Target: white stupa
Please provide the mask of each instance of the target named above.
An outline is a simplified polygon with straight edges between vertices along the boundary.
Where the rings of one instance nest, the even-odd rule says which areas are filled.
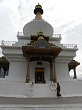
[[[62,89],[61,90],[62,97],[65,96],[71,96],[80,94],[81,96],[82,91],[81,86],[82,82],[79,82],[76,78],[72,79],[69,74],[69,64],[74,57],[76,56],[77,46],[72,44],[69,45],[61,44],[61,39],[62,39],[60,34],[57,34],[53,35],[53,31],[54,31],[52,26],[42,18],[43,10],[41,5],[39,4],[35,6],[34,12],[36,16],[35,17],[32,21],[26,24],[23,28],[23,33],[19,32],[17,33],[17,37],[18,41],[16,42],[2,41],[1,45],[2,51],[2,52],[5,57],[9,62],[10,63],[8,72],[8,76],[5,76],[5,78],[0,79],[0,95],[7,96],[15,96],[38,97],[56,97],[55,89],[56,87],[56,83],[59,82],[61,86]],[[74,68],[74,73],[76,73],[75,68]],[[70,67],[70,69],[73,69],[73,68]],[[32,84],[33,81],[33,86]],[[80,87],[80,91],[79,89]]]

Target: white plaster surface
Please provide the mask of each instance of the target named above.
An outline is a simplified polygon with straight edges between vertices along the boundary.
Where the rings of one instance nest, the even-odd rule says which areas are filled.
[[[25,36],[30,35],[37,35],[37,32],[40,32],[42,30],[44,34],[44,35],[49,36],[53,36],[53,27],[47,22],[43,20],[34,20],[30,22],[25,25],[23,29],[23,32]]]
[[[63,62],[64,60],[61,62],[56,62],[55,65],[56,75],[58,83],[60,81],[71,81],[72,79],[72,77],[71,79],[68,71],[68,63],[67,62]]]
[[[56,87],[56,83],[53,87],[50,83],[44,84],[34,84],[33,87],[30,81],[30,83],[26,83],[22,81],[20,82],[19,80],[18,82],[16,81],[13,82],[12,80],[8,81],[10,80],[6,81],[5,79],[4,81],[0,79],[0,96],[7,96],[22,97],[56,97],[56,91],[55,93]],[[67,81],[62,81],[60,82],[59,82],[61,86],[61,91],[62,97],[78,96],[82,96],[82,81],[73,81],[65,82]]]
[[[46,82],[50,81],[50,66],[49,62],[44,62],[43,60],[42,65],[37,65],[37,61],[34,62],[31,62],[30,65],[30,81],[36,82],[35,81],[35,68],[44,68],[44,75]]]
[[[64,97],[71,96],[82,96],[82,81],[74,80],[70,81],[62,81],[58,82],[61,84],[61,92],[62,96],[66,96]]]
[[[25,82],[27,70],[27,62],[25,61],[11,61],[9,70],[9,74],[7,79],[14,81],[24,81]]]

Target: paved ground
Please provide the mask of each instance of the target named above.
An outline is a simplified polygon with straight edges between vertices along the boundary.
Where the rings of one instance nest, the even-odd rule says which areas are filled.
[[[21,104],[34,105],[38,105],[36,104],[40,105],[43,104],[41,105],[50,104],[82,104],[82,97],[67,97],[53,98],[22,98],[8,97],[0,97],[0,104]]]

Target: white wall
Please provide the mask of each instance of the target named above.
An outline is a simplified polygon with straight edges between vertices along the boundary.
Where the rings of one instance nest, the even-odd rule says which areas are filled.
[[[68,81],[72,80],[72,77],[71,79],[68,71],[68,63],[66,62],[56,62],[55,66],[56,72],[57,81],[59,82],[60,81]]]
[[[27,62],[23,61],[12,61],[10,62],[9,73],[9,77],[8,75],[9,80],[16,81],[25,81],[26,79],[27,66]]]
[[[20,40],[13,45],[14,46],[24,46],[30,42],[30,40],[23,39],[25,40],[22,39]]]
[[[59,82],[61,87],[61,92],[62,96],[66,96],[64,97],[69,96],[71,96],[69,97],[74,96],[82,96],[82,81],[78,81],[77,79],[73,79],[72,81],[61,81]]]
[[[35,82],[35,68],[44,68],[44,75],[46,82],[50,81],[50,63],[46,62],[42,62],[42,65],[37,65],[37,64],[36,60],[35,62],[31,62],[30,65],[30,80],[34,82]]]
[[[19,97],[24,96],[28,96],[29,94],[29,84],[24,82],[18,82],[14,81],[16,82],[10,81],[6,81],[5,77],[2,81],[2,79],[0,79],[0,96],[8,96],[6,97],[11,96],[15,96],[13,97],[19,96],[17,97],[21,96]]]
[[[31,90],[30,86],[31,87],[29,83],[24,83],[18,82],[14,81],[16,82],[10,81],[5,81],[5,77],[3,81],[1,77],[0,82],[0,96],[16,96],[14,97],[18,96],[23,97],[21,96],[25,97],[23,96],[29,96],[30,94],[30,88]],[[65,95],[65,97],[68,96],[82,96],[82,81],[78,81],[74,79],[74,81],[59,81],[61,88],[61,94],[63,98]]]

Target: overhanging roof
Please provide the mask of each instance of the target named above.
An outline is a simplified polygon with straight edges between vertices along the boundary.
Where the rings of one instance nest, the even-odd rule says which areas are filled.
[[[27,57],[28,54],[35,54],[33,53],[38,54],[45,54],[48,55],[46,54],[54,55],[55,59],[61,51],[61,48],[57,47],[45,48],[36,48],[33,46],[22,46],[23,56],[26,57]]]

